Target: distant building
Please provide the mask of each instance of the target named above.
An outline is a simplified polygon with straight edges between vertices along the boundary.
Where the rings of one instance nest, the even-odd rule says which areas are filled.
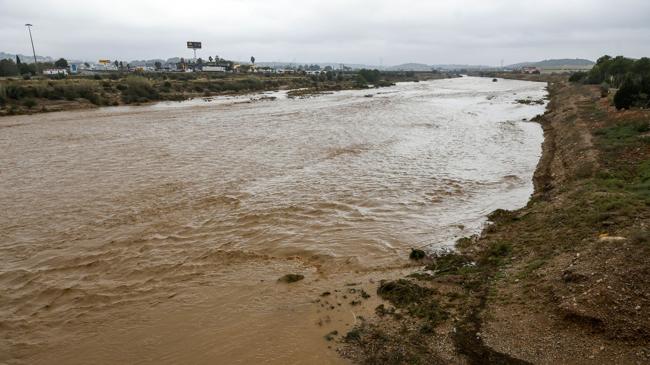
[[[222,66],[203,66],[202,69],[202,71],[207,72],[226,72],[226,67]]]
[[[255,73],[270,74],[274,72],[274,71],[272,68],[268,67],[256,67],[254,71]]]
[[[68,74],[68,70],[64,69],[56,69],[52,68],[54,69],[45,69],[43,72],[44,75],[48,75],[53,76],[60,75],[67,76]]]
[[[291,69],[274,69],[270,72],[277,74],[294,74],[295,72],[295,70]]]
[[[522,67],[521,72],[527,74],[540,74],[542,70],[536,67]]]
[[[118,67],[111,63],[107,64],[96,64],[92,63],[94,64],[90,64],[89,70],[98,72],[113,71],[118,71]]]

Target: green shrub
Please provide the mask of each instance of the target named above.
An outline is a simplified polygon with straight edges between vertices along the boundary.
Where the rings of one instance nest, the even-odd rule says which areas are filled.
[[[635,102],[637,95],[640,90],[631,80],[627,80],[618,90],[614,97],[614,104],[617,109],[627,109],[633,106]]]
[[[11,83],[6,86],[5,90],[7,97],[16,100],[22,99],[25,96],[26,92],[26,88],[22,86],[18,85],[14,83]]]
[[[588,72],[579,71],[577,72],[572,73],[568,80],[571,82],[581,82],[585,80],[588,74],[586,73]]]
[[[375,84],[375,83],[379,82],[381,75],[380,71],[378,70],[361,69],[358,73],[359,76],[364,80],[369,83]]]
[[[387,300],[397,307],[406,307],[414,303],[418,303],[428,296],[434,293],[433,289],[423,287],[405,279],[400,279],[396,281],[382,281],[377,291],[377,293],[382,299]]]
[[[376,293],[383,299],[387,300],[397,307],[406,309],[409,314],[415,317],[427,319],[430,323],[434,325],[447,317],[447,313],[441,308],[435,298],[436,290],[421,286],[409,280],[404,279],[400,279],[396,281],[382,281]]]
[[[30,109],[36,106],[37,104],[36,100],[32,98],[28,98],[23,101],[23,105],[29,109]]]
[[[4,106],[5,105],[7,101],[7,97],[6,86],[1,84],[0,85],[0,106]]]
[[[494,257],[503,257],[507,256],[511,253],[512,249],[511,245],[507,243],[496,243],[498,244],[494,244],[489,247],[488,252],[489,256]]]
[[[142,102],[159,99],[159,94],[152,84],[151,81],[144,77],[140,76],[128,76],[125,81],[125,87],[122,91],[122,99],[125,103]],[[120,89],[120,85],[118,85],[118,89]]]
[[[432,262],[426,266],[426,269],[432,272],[434,276],[455,275],[463,274],[472,270],[474,267],[470,258],[461,254],[454,252],[443,252],[441,253],[437,253],[431,256]]]
[[[637,141],[640,135],[649,131],[650,131],[650,123],[643,121],[636,121],[636,122],[621,124],[610,127],[598,129],[593,133],[598,137],[597,141],[602,148],[608,151],[622,147],[629,146]]]
[[[59,100],[64,98],[64,87],[61,85],[54,85],[51,89],[50,88],[46,97],[51,100]]]
[[[602,82],[600,86],[600,93],[602,98],[604,98],[608,96],[609,94],[610,85],[606,82]]]

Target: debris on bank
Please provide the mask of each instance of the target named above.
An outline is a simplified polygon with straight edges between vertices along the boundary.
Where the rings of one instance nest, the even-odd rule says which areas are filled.
[[[303,280],[304,279],[304,275],[300,274],[287,274],[278,279],[278,282],[287,283],[292,283]]]

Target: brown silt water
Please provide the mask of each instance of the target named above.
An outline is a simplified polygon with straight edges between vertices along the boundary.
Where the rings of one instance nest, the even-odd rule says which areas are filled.
[[[544,105],[519,105],[515,99],[541,99],[547,94],[543,83],[465,77],[399,85],[388,88],[340,92],[307,99],[290,99],[282,92],[260,95],[195,100],[183,102],[0,118],[0,363],[15,364],[333,364],[346,363],[333,351],[337,344],[322,337],[334,329],[342,335],[380,303],[375,294],[377,280],[400,275],[410,269],[409,248],[423,245],[432,250],[452,247],[456,239],[479,232],[488,213],[497,208],[513,209],[524,205],[532,192],[532,175],[541,153],[542,131],[538,124],[525,121],[544,111]],[[342,298],[345,288],[363,289],[371,295],[360,306]],[[303,274],[305,279],[288,284],[276,280],[287,273]]]

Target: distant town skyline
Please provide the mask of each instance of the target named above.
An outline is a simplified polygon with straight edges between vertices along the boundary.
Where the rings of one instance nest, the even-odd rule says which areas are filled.
[[[334,62],[388,66],[411,62],[429,64],[471,64],[496,65],[555,58],[584,58],[594,60],[604,54],[638,57],[650,56],[650,2],[639,0],[603,1],[599,0],[551,1],[413,1],[294,1],[228,0],[196,1],[190,6],[179,6],[178,2],[159,0],[93,2],[73,0],[35,0],[28,3],[6,0],[0,0],[0,51],[30,55],[31,48],[25,23],[31,23],[37,55],[87,60],[106,59],[136,60],[177,57],[192,58],[192,51],[186,48],[186,41],[202,41],[204,48],[197,53],[199,57],[215,56],[244,61],[254,55],[259,62]]]

